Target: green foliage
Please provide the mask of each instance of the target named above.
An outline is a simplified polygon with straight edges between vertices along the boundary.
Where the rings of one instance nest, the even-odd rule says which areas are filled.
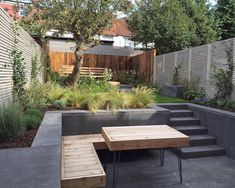
[[[196,98],[201,99],[206,97],[207,96],[203,93],[193,90],[189,90],[189,91],[184,92],[184,99],[188,100],[189,101],[195,101]]]
[[[113,77],[112,70],[111,69],[107,69],[107,67],[104,71],[102,81],[106,83],[107,82],[111,80],[112,80],[112,75]]]
[[[43,34],[41,33],[52,29],[58,31],[53,34],[58,37],[60,34],[69,33],[73,34],[76,43],[74,69],[72,73],[69,77],[69,82],[71,85],[75,83],[81,66],[83,61],[83,51],[90,47],[94,44],[94,40],[95,36],[101,34],[105,29],[110,27],[113,21],[116,17],[116,13],[119,11],[123,11],[126,12],[130,8],[132,4],[129,0],[118,0],[120,1],[106,0],[94,1],[82,0],[78,1],[68,0],[62,2],[60,1],[52,1],[43,0],[39,1],[34,1],[29,9],[28,14],[21,22],[23,27],[27,29],[33,34],[38,33],[41,37]]]
[[[147,86],[138,86],[138,87],[134,89],[132,93],[126,94],[126,98],[125,96],[123,97],[127,99],[126,100],[124,103],[124,105],[128,108],[146,108],[148,104],[153,103],[154,101],[154,91],[150,88],[145,87]]]
[[[13,95],[15,98],[16,99],[23,104],[25,103],[25,87],[26,81],[25,64],[24,59],[22,56],[22,51],[21,51],[17,48],[18,40],[19,32],[18,34],[19,27],[17,24],[13,24],[12,27],[14,39],[13,37],[13,47],[11,53],[12,62],[13,68],[13,74],[12,78],[13,82]]]
[[[42,114],[41,114],[40,110],[34,109],[28,109],[25,114],[24,118],[25,124],[28,129],[34,129],[39,126],[40,123],[42,118]]]
[[[127,84],[134,85],[138,83],[139,83],[137,72],[135,70],[131,70],[129,71],[119,72],[114,74],[114,80],[117,81],[118,81],[123,84]]]
[[[7,141],[15,139],[23,135],[25,131],[25,125],[23,117],[23,111],[21,107],[16,103],[13,103],[3,106],[0,107],[0,141]]]
[[[215,12],[216,15],[218,20],[220,21],[219,26],[219,32],[221,32],[221,36],[223,40],[235,37],[235,1],[233,0],[217,0],[217,4]]]
[[[233,89],[232,77],[233,75],[233,68],[234,70],[233,63],[232,50],[230,49],[226,51],[227,55],[227,60],[228,64],[227,65],[227,69],[220,68],[214,67],[213,69],[212,78],[213,78],[216,90],[216,93],[214,97],[217,100],[224,100],[228,97],[230,97]]]
[[[46,96],[47,98],[47,102],[50,104],[55,104],[57,106],[63,106],[63,101],[61,101],[65,95],[66,90],[61,86],[57,84],[51,84]]]
[[[104,99],[102,95],[99,93],[88,93],[87,92],[86,97],[84,97],[80,104],[81,104],[82,108],[88,110],[92,111],[90,112],[95,112],[100,109],[101,109],[104,103],[103,104],[103,99]]]
[[[44,107],[46,102],[46,100],[45,99],[48,85],[46,85],[34,82],[34,83],[29,86],[29,88],[27,88],[26,97],[26,102],[25,106],[29,108],[38,108],[40,109]]]
[[[102,96],[103,94],[103,100],[104,100],[103,104],[103,108],[107,110],[111,110],[113,111],[117,109],[119,109],[123,107],[123,100],[122,95],[118,92],[113,92],[111,93],[105,93],[107,94],[103,93]]]
[[[32,65],[31,70],[31,82],[38,82],[38,75],[41,68],[38,64],[38,57],[37,55],[33,57],[31,63],[31,67]]]
[[[154,43],[157,49],[159,54],[180,50],[192,46],[206,44],[206,43],[214,41],[218,39],[217,34],[215,29],[217,24],[209,8],[206,4],[206,0],[187,0],[189,1],[181,0],[172,0],[168,1],[154,0],[148,0],[144,1],[139,1],[136,8],[131,14],[128,20],[128,24],[130,29],[134,35],[133,39],[136,41],[141,42],[145,44],[150,43]]]
[[[189,80],[188,76],[185,76],[181,84],[183,87],[185,92],[186,91],[193,91],[191,90],[196,91],[200,90],[199,89],[198,85],[199,79],[197,76],[191,75]]]
[[[181,67],[181,65],[177,65],[174,70],[172,82],[172,85],[179,85],[180,83],[180,77],[179,70]]]

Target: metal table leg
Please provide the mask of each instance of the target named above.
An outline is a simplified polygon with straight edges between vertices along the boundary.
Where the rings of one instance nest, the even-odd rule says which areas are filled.
[[[182,185],[182,180],[183,182],[182,177],[182,159],[180,153],[180,149],[182,148],[177,148],[177,152],[178,166],[179,169],[180,181]]]
[[[164,164],[165,154],[165,150],[166,149],[162,148],[160,150],[160,164],[163,168]]]
[[[118,182],[118,177],[119,165],[121,152],[119,151],[114,151],[113,162],[113,188],[117,188]]]

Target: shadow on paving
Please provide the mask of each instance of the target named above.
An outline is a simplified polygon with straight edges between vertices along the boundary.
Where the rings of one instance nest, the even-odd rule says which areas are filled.
[[[158,150],[137,150],[133,151],[128,151],[122,152],[121,157],[121,162],[119,165],[119,177],[118,188],[230,188],[235,187],[235,161],[229,158],[224,156],[220,157],[212,157],[192,159],[183,160],[183,184],[180,184],[177,159],[176,155],[168,150],[165,153],[165,163],[163,167],[160,166],[159,155]],[[107,184],[106,188],[112,188],[112,154],[113,153],[109,152],[109,156],[106,174],[107,174]],[[100,161],[104,161],[105,152],[99,152]]]

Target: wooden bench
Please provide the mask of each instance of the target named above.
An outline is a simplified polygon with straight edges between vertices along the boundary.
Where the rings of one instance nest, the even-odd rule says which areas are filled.
[[[80,74],[80,76],[87,76],[96,78],[100,78],[104,77],[104,74],[105,68],[91,67],[81,67]],[[59,70],[59,74],[62,76],[68,76],[72,73],[73,69],[74,66],[72,65],[62,65],[60,69]]]
[[[97,155],[96,150],[103,149],[107,149],[107,146],[101,134],[94,134],[90,135],[86,135],[64,136],[62,138],[62,148],[61,183],[62,188],[73,188],[77,187],[86,188],[92,188],[105,187],[106,181],[106,175],[104,171],[100,161]]]

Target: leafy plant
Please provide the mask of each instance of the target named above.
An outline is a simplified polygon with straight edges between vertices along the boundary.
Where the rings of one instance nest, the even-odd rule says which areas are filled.
[[[86,97],[82,98],[84,99],[80,101],[82,102],[80,103],[82,108],[85,109],[92,111],[90,112],[95,112],[100,109],[101,109],[104,103],[103,96],[99,93],[87,93]]]
[[[144,86],[138,86],[138,87],[134,89],[132,93],[129,93],[130,96],[127,96],[126,99],[128,101],[129,99],[129,102],[127,102],[126,103],[128,108],[143,108],[147,107],[147,105],[154,102],[154,91],[150,88],[148,88]]]
[[[38,64],[38,57],[37,55],[33,57],[31,63],[31,82],[35,83],[36,82],[38,81],[38,75],[41,68]]]
[[[180,79],[179,70],[181,67],[181,65],[177,65],[176,67],[175,65],[174,73],[173,74],[172,85],[179,85],[180,83]]]
[[[118,81],[124,84],[128,84],[135,85],[137,83],[139,83],[138,76],[136,70],[129,70],[131,71],[118,72],[114,73],[114,80],[117,81]]]
[[[109,69],[106,68],[103,73],[103,76],[102,81],[105,83],[111,80],[112,80],[112,75],[113,77],[112,71],[113,70]]]
[[[34,83],[29,86],[29,88],[27,88],[26,97],[26,99],[27,103],[25,105],[26,107],[31,108],[42,108],[44,107],[46,103],[46,99],[47,85],[42,84],[34,82]]]
[[[192,90],[184,92],[184,99],[188,100],[189,101],[194,101],[195,99],[200,100],[198,99],[203,99],[207,96],[205,94],[194,90]]]
[[[7,141],[15,139],[21,136],[25,133],[25,125],[23,115],[23,111],[19,104],[15,103],[11,103],[7,105],[5,105],[0,107],[0,141]]]
[[[42,116],[41,111],[36,109],[28,109],[25,114],[24,119],[26,126],[29,129],[35,129],[38,125],[39,127],[40,120],[41,122]]]
[[[52,104],[56,101],[60,100],[61,99],[65,96],[65,89],[57,84],[52,84],[51,87],[47,93],[47,98],[49,103]]]
[[[113,111],[117,109],[119,109],[123,107],[123,100],[122,95],[118,92],[114,92],[110,93],[104,94],[104,106],[103,104],[104,109],[109,110],[113,110]]]
[[[233,66],[233,59],[232,50],[230,47],[230,49],[226,51],[227,55],[227,60],[228,64],[227,65],[227,69],[220,68],[214,67],[213,69],[212,78],[213,78],[216,90],[216,93],[214,97],[217,100],[224,100],[228,97],[230,97],[233,89],[233,81],[232,83],[233,71],[234,67]]]
[[[19,43],[18,39],[19,33],[18,34],[19,27],[17,24],[13,24],[12,26],[13,34],[13,47],[10,55],[11,55],[13,67],[13,74],[12,78],[13,82],[13,95],[20,103],[25,104],[25,87],[26,81],[25,64],[24,59],[22,56],[22,51],[21,51],[17,48],[17,44]]]

